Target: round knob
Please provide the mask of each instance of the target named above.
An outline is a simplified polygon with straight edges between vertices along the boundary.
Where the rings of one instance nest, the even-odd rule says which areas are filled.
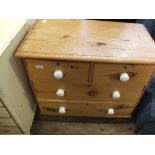
[[[56,93],[57,96],[59,97],[63,97],[64,95],[64,90],[62,89],[58,89]]]
[[[107,111],[107,114],[110,115],[114,115],[115,113],[113,108],[109,108]]]
[[[59,110],[60,115],[61,114],[65,114],[66,112],[66,111],[65,107],[60,107]]]
[[[60,70],[55,70],[54,75],[53,73],[54,78],[59,79],[63,78],[63,72]]]
[[[115,99],[119,99],[120,97],[120,92],[118,91],[114,91],[112,94],[112,98]]]
[[[125,73],[121,73],[120,76],[120,81],[123,82],[127,82],[129,79],[129,75],[128,74],[124,72]]]

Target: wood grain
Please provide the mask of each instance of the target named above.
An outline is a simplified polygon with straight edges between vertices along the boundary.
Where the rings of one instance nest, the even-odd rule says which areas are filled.
[[[155,46],[154,42],[144,26],[140,24],[135,24],[89,20],[48,20],[44,23],[40,20],[39,20],[23,41],[16,53],[16,57],[23,57],[30,82],[37,101],[42,114],[54,115],[58,115],[58,109],[63,103],[67,108],[66,116],[75,116],[108,117],[106,113],[108,107],[113,107],[116,111],[115,117],[131,117],[132,113],[151,77],[151,76],[155,69]],[[63,71],[64,75],[63,79],[59,80],[53,79],[53,72],[58,69]],[[130,77],[129,81],[125,83],[120,82],[119,77],[122,72],[128,73]],[[56,96],[56,91],[59,89],[65,89],[65,96],[60,98]],[[118,99],[112,99],[112,92],[118,90],[122,96]],[[42,66],[36,69],[36,65]]]
[[[42,120],[35,120],[32,127],[31,132],[31,134],[36,135],[132,135],[136,134],[135,131],[135,127],[133,123],[94,123],[84,123],[66,122]]]
[[[121,84],[125,84],[123,85],[130,84],[145,84],[147,85],[152,75],[153,71],[155,67],[154,65],[133,65],[119,64],[121,65],[115,64],[94,64],[93,77],[93,83],[108,84],[106,83]],[[128,82],[124,82],[124,83],[120,81],[120,74],[122,73],[124,72],[128,73],[128,74],[130,78]]]
[[[39,20],[31,32],[27,36],[17,51],[16,56],[26,58],[50,59],[55,60],[79,61],[96,62],[118,63],[135,64],[155,64],[155,45],[153,40],[149,34],[144,26],[140,24],[122,23],[116,22],[98,21],[92,20],[49,20],[48,19],[46,23],[42,23],[42,20]]]
[[[141,94],[144,87],[144,85],[117,85],[113,84],[101,85],[96,85],[82,84],[70,83],[72,84],[66,83],[61,83],[63,84],[56,82],[58,83],[39,82],[35,81],[34,84],[34,88],[36,95],[37,99],[52,100],[74,101],[78,101],[99,102],[121,102],[119,101],[128,102],[137,102],[138,99]],[[66,94],[62,97],[57,97],[56,95],[56,91],[59,89],[64,89],[65,93]],[[117,91],[116,90],[120,92],[121,96],[119,99],[113,99],[112,96],[113,91]]]
[[[113,103],[107,102],[97,103],[79,102],[63,102],[49,101],[45,101],[41,100],[39,101],[38,101],[41,115],[42,114],[51,115],[69,116],[79,116],[102,117],[131,117],[132,111],[133,111],[133,107],[135,103],[126,103],[128,102],[122,103]],[[66,109],[66,114],[59,114],[59,112],[58,111],[60,106],[64,106]],[[108,108],[113,108],[115,111],[115,115],[111,116],[108,115],[107,112]]]
[[[53,82],[67,82],[65,81],[74,82],[88,82],[90,65],[89,63],[72,62],[54,61],[42,60],[28,59],[24,59],[26,67],[27,65],[27,69],[29,76],[30,80],[34,80],[48,82],[46,81]],[[63,71],[64,75],[64,77],[63,78],[58,80],[53,77],[53,74],[55,70],[59,70]],[[37,70],[36,65],[42,65],[43,67],[42,69],[38,69]]]

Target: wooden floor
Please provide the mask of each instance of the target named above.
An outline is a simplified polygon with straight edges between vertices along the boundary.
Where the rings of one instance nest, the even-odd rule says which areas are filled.
[[[114,120],[116,119],[110,120],[106,120],[95,118],[66,118],[56,117],[42,116],[40,115],[36,117],[33,123],[31,130],[31,134],[34,135],[131,135],[136,134],[135,126],[134,125],[133,121],[129,120]]]

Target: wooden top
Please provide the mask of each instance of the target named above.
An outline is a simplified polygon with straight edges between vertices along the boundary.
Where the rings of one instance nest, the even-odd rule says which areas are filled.
[[[141,64],[155,64],[155,44],[153,40],[149,34],[144,26],[140,24],[136,24],[115,22],[88,20],[38,20],[32,31],[26,37],[21,45],[18,49],[16,53],[16,57],[29,58],[47,59],[58,60],[77,61],[100,62],[112,63]]]

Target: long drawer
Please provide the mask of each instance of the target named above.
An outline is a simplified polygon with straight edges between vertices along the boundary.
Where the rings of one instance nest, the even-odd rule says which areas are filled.
[[[89,63],[71,62],[54,61],[44,60],[26,59],[24,60],[29,76],[30,80],[33,80],[49,82],[58,82],[56,81],[63,82],[83,82],[87,83],[89,79],[89,75],[90,65]],[[58,70],[62,71],[63,77],[58,79],[54,77],[54,73]]]
[[[120,103],[106,102],[98,103],[80,102],[67,102],[48,101],[40,100],[38,102],[41,114],[51,115],[70,116],[80,116],[99,117],[131,117],[133,110],[135,106],[134,103]],[[114,114],[113,115],[109,115],[107,110],[112,108],[114,110]],[[59,112],[60,107],[66,108],[65,109],[65,113],[63,113],[63,114]]]
[[[151,76],[153,72],[154,66],[152,65],[129,65],[111,64],[94,64],[93,77],[93,83],[108,84],[106,83],[121,84],[147,84],[147,83],[151,77]],[[120,77],[121,73],[127,73],[129,76],[129,80],[126,82],[122,82],[120,81]]]
[[[82,84],[74,83],[70,84],[64,83],[57,83],[39,82],[35,81],[34,84],[33,84],[37,99],[51,100],[74,101],[101,102],[137,102],[143,90],[144,86],[142,85],[94,85]],[[120,95],[120,98],[116,99],[115,100],[112,96],[114,91],[119,91]],[[59,89],[63,89],[64,91],[64,96],[62,97],[57,96],[56,94]]]

